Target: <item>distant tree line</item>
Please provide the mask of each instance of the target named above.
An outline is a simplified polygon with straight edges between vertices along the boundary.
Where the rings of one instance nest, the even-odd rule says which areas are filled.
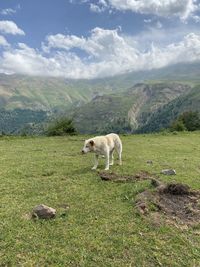
[[[76,132],[72,119],[63,116],[61,117],[57,116],[57,117],[51,120],[46,111],[37,111],[26,109],[18,109],[10,110],[0,109],[0,135],[20,135],[24,136],[33,135],[44,135],[51,136],[60,135],[75,134]]]
[[[72,135],[77,134],[77,132],[74,126],[73,121],[73,120],[66,117],[60,117],[62,118],[57,118],[55,119],[47,125],[47,130],[46,128],[45,134],[48,136],[57,136]]]
[[[200,130],[200,116],[199,112],[195,111],[187,111],[178,116],[178,118],[171,123],[170,128],[171,131],[185,131],[183,130],[191,131]]]
[[[40,111],[24,110],[18,109],[11,111],[3,110],[3,108],[0,112],[0,135],[38,135],[57,136],[72,135],[77,134],[76,123],[71,119],[66,116],[57,114],[56,117],[50,119],[45,111]],[[139,128],[138,133],[147,132],[157,132],[164,129],[168,129],[171,131],[185,131],[183,130],[191,131],[200,130],[200,115],[198,111],[191,111],[183,112],[181,115],[177,115],[177,112],[171,111],[171,121],[170,118],[169,106],[163,114],[164,116],[159,116],[152,114],[148,124],[143,126],[143,128]],[[98,126],[93,129],[93,134],[105,134],[113,132],[121,134],[128,133],[133,133],[134,131],[131,127],[129,121],[124,117],[116,117],[111,120],[105,120],[105,124]],[[145,119],[146,114],[141,114],[143,115],[142,119]]]
[[[13,135],[28,134],[35,131],[35,134],[41,132],[41,127],[37,127],[42,123],[47,120],[48,116],[46,112],[44,111],[37,111],[26,109],[18,109],[10,110],[0,109],[0,134],[5,135]]]

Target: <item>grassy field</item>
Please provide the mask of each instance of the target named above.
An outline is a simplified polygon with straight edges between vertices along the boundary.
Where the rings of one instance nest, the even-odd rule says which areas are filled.
[[[0,266],[99,266],[106,267],[147,266],[192,267],[200,266],[200,226],[184,229],[173,226],[155,224],[143,216],[139,215],[134,205],[136,195],[146,189],[151,187],[148,181],[140,181],[132,183],[118,183],[102,181],[96,171],[91,171],[93,155],[89,154],[84,156],[80,154],[84,136],[75,136],[73,137],[47,138],[23,138],[5,137],[0,139],[1,164],[0,177]],[[111,170],[120,174],[134,174],[144,170],[153,173],[159,173],[162,169],[170,167],[176,169],[177,175],[172,177],[160,175],[160,180],[185,182],[194,189],[200,189],[200,133],[184,133],[175,135],[144,135],[122,136],[124,148],[123,157],[124,162],[123,166],[113,165]],[[39,220],[33,221],[27,216],[33,207],[42,203],[57,209],[57,217],[51,221]],[[146,160],[152,160],[154,165],[147,165]],[[104,168],[104,160],[102,159],[99,169]],[[69,211],[64,209],[69,205]]]

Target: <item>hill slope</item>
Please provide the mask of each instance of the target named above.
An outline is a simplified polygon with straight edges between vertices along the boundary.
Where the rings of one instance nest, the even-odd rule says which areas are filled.
[[[153,113],[160,109],[168,103],[185,93],[190,92],[191,88],[190,86],[176,83],[158,83],[156,84],[138,84],[122,93],[101,96],[94,99],[89,103],[76,109],[73,114],[76,127],[82,133],[93,133],[98,132],[102,133],[110,131],[123,132],[134,131],[147,123]]]
[[[174,120],[182,113],[186,111],[199,111],[200,113],[200,86],[196,86],[196,87],[192,89],[189,93],[186,93],[182,95],[171,101],[167,104],[157,110],[149,116],[148,115],[148,119],[147,123],[143,123],[144,125],[139,128],[137,132],[153,132],[161,130],[162,128],[166,128],[169,127],[173,120]]]
[[[63,78],[52,78],[32,77],[16,75],[6,75],[0,74],[0,102],[1,108],[4,108],[8,110],[12,110],[16,108],[36,110],[43,110],[68,109],[74,105],[79,105],[87,102],[97,95],[107,94],[112,92],[118,89],[116,84],[112,84],[112,81],[106,80],[67,80]],[[122,85],[119,89],[124,89]]]
[[[68,109],[74,105],[76,106],[90,101],[94,96],[112,93],[117,91],[121,92],[131,87],[138,82],[152,82],[161,80],[162,81],[179,81],[193,84],[200,83],[200,63],[194,63],[190,64],[179,64],[155,70],[147,71],[133,72],[120,75],[113,77],[103,79],[83,80],[71,80],[62,78],[40,77],[32,77],[20,75],[10,75],[0,74],[0,102],[1,108],[10,109],[20,108],[23,109],[42,110],[63,109]]]

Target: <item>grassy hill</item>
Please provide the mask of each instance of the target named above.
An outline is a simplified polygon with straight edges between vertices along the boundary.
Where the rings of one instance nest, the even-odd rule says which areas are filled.
[[[75,109],[73,115],[76,127],[80,133],[102,133],[110,131],[123,132],[123,127],[125,132],[132,130],[136,130],[148,122],[152,114],[165,105],[185,93],[187,93],[191,90],[190,86],[182,84],[167,82],[169,83],[138,84],[131,88],[121,93],[106,95],[97,97],[87,104]],[[126,125],[130,125],[128,130]]]
[[[175,267],[190,266],[199,266],[200,258],[200,249],[199,226],[189,226],[171,222],[153,221],[150,217],[138,214],[135,204],[137,194],[147,189],[152,190],[149,181],[138,181],[130,183],[118,183],[102,181],[97,172],[91,171],[93,155],[80,155],[84,136],[78,136],[67,138],[1,138],[1,169],[0,182],[1,186],[0,203],[1,220],[0,245],[0,266],[96,266],[100,267],[109,266],[116,267],[127,266],[171,266]],[[200,133],[173,135],[144,135],[122,136],[123,148],[123,166],[112,165],[111,171],[122,175],[127,174],[132,175],[142,170],[158,174],[161,181],[173,181],[186,183],[194,189],[200,189],[199,155],[200,151],[199,144]],[[57,217],[50,221],[34,221],[29,218],[29,213],[33,207],[41,203],[57,208]],[[161,169],[170,167],[176,169],[177,175],[172,178],[159,174]],[[153,165],[147,165],[146,160],[153,160]],[[98,168],[102,169],[104,165],[104,158]]]

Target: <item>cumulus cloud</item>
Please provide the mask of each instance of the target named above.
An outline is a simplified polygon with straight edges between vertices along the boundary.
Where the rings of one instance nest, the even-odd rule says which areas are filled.
[[[90,6],[90,10],[93,12],[98,13],[102,13],[105,9],[95,4],[91,3]]]
[[[47,44],[43,46],[44,50],[48,51],[53,48],[60,48],[65,50],[69,50],[73,48],[78,48],[86,52],[90,58],[97,59],[106,59],[114,54],[117,54],[121,49],[121,54],[123,50],[128,48],[122,37],[119,36],[117,29],[113,30],[109,30],[103,29],[97,27],[92,30],[90,38],[85,38],[72,35],[65,35],[59,34],[55,35],[51,35],[47,37]]]
[[[96,4],[92,3],[88,4],[90,5],[90,10],[93,12],[97,13],[101,13],[108,9],[109,7],[106,1],[107,0],[98,0]]]
[[[160,47],[156,44],[152,44],[150,49],[141,50],[140,43],[140,39],[136,40],[136,38],[124,36],[116,29],[110,30],[100,28],[96,28],[91,31],[90,36],[86,38],[73,35],[64,35],[60,34],[48,36],[45,41],[40,51],[29,47],[23,43],[18,44],[18,48],[8,47],[3,53],[0,59],[0,68],[6,73],[17,73],[41,76],[48,76],[72,78],[97,78],[120,74],[131,71],[148,70],[163,67],[172,64],[183,62],[192,62],[200,59],[200,34],[191,33],[186,35],[182,40]],[[79,51],[84,52],[84,57],[80,56]]]
[[[6,47],[10,46],[6,39],[5,38],[5,37],[0,35],[0,46]]]
[[[182,20],[186,20],[187,19],[191,16],[192,17],[195,12],[199,9],[199,5],[196,0],[147,0],[149,1],[143,0],[99,0],[96,5],[92,4],[91,4],[93,8],[90,9],[93,11],[103,11],[107,9],[113,8],[121,11],[125,11],[129,10],[137,13],[146,14],[150,14],[165,17],[177,16],[178,17]]]
[[[24,74],[34,76],[42,76],[63,77],[67,77],[74,78],[81,77],[81,72],[84,68],[83,64],[79,58],[75,55],[69,52],[69,53],[56,52],[56,54],[52,56],[45,56],[40,52],[35,49],[29,47],[23,43],[19,43],[17,48],[13,49],[8,49],[4,51],[0,60],[0,64],[1,72],[13,74],[13,73]],[[87,75],[83,73],[83,78]]]
[[[1,20],[0,23],[0,32],[5,34],[20,35],[25,35],[24,31],[17,26],[13,21],[3,20]]]

